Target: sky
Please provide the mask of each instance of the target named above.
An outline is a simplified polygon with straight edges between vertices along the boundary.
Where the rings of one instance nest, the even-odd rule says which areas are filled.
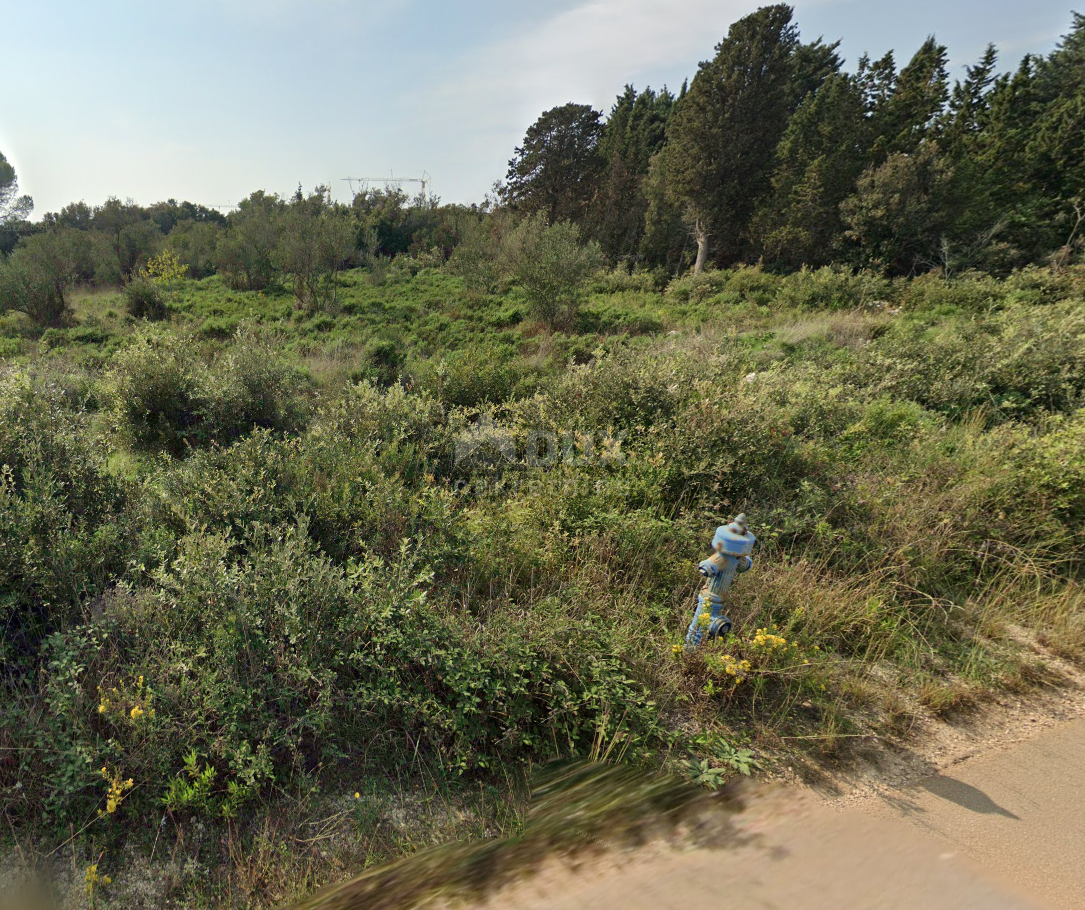
[[[678,87],[710,56],[732,22],[765,2],[733,0],[301,0],[0,0],[0,149],[17,169],[22,191],[35,197],[35,218],[79,199],[96,205],[112,195],[146,204],[171,197],[216,206],[234,204],[256,189],[282,193],[328,183],[337,199],[350,200],[346,176],[431,176],[430,190],[447,202],[479,202],[498,179],[528,126],[546,109],[574,100],[607,111],[625,84]],[[1001,50],[1003,67],[1014,68],[1025,53],[1050,51],[1073,20],[1069,0],[795,0],[796,18],[804,39],[838,39],[850,66],[866,50],[876,57],[891,49],[903,63],[931,33],[948,46],[955,77],[993,41]]]

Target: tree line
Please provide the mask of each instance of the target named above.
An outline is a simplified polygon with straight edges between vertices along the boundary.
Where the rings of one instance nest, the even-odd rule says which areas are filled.
[[[587,105],[569,104],[544,112],[515,151],[500,195],[513,210],[576,223],[615,262],[676,269],[756,262],[784,270],[842,262],[895,275],[938,269],[950,273],[970,268],[1003,271],[1074,251],[1085,219],[1085,17],[1074,13],[1072,29],[1049,56],[1027,55],[1014,72],[1000,73],[993,45],[951,86],[946,48],[931,36],[902,68],[892,52],[877,60],[863,55],[853,73],[845,70],[838,43],[803,42],[790,5],[770,5],[736,22],[716,50],[678,94],[626,86],[607,116]]]
[[[325,186],[306,195],[300,187],[291,198],[256,190],[227,215],[198,204],[169,200],[146,207],[112,198],[97,206],[76,202],[34,224],[26,219],[32,207],[32,199],[19,195],[14,171],[4,159],[0,161],[0,310],[20,310],[41,324],[55,323],[65,317],[68,291],[77,284],[124,287],[136,312],[142,315],[163,311],[146,278],[166,260],[178,263],[181,276],[199,279],[218,273],[232,289],[260,291],[280,284],[292,287],[300,307],[317,310],[335,302],[338,274],[343,269],[381,262],[402,254],[433,253],[443,262],[484,212],[478,206],[442,205],[435,197],[411,197],[396,188],[361,191],[348,206],[332,202]]]
[[[945,47],[932,37],[899,69],[893,52],[875,60],[866,54],[847,72],[837,43],[802,40],[790,6],[776,3],[739,20],[679,93],[625,87],[607,116],[588,105],[570,103],[547,111],[528,129],[495,196],[478,206],[447,205],[430,196],[410,197],[397,188],[362,191],[347,205],[332,203],[326,187],[285,197],[257,190],[227,215],[195,203],[170,200],[145,207],[113,198],[96,207],[78,201],[31,224],[32,199],[19,193],[15,170],[0,154],[0,310],[20,310],[42,325],[63,320],[69,289],[77,283],[125,286],[134,314],[165,312],[147,280],[149,264],[198,279],[218,273],[231,288],[253,290],[288,284],[303,309],[335,305],[338,271],[409,254],[440,264],[451,257],[472,288],[491,292],[511,279],[529,291],[534,307],[550,325],[568,318],[582,274],[602,264],[655,271],[658,277],[749,262],[780,272],[833,264],[895,276],[935,270],[947,276],[972,268],[1000,274],[1036,262],[1064,263],[1077,255],[1085,229],[1085,17],[1075,13],[1070,31],[1049,55],[1027,55],[1014,72],[1000,73],[993,45],[951,86]]]

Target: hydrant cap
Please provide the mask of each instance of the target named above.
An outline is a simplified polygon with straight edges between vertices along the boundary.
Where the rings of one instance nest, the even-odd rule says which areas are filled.
[[[739,515],[730,525],[718,527],[712,542],[714,549],[721,549],[723,553],[732,556],[746,556],[750,554],[756,541],[755,536],[746,528],[746,515]]]

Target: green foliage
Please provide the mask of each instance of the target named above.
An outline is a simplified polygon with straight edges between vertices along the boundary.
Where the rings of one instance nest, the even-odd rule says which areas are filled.
[[[812,88],[828,73],[806,73],[806,66],[818,58],[830,72],[841,64],[831,49],[812,44],[803,53],[790,6],[778,4],[767,6],[733,24],[713,60],[702,64],[688,91],[678,102],[662,155],[667,193],[682,205],[695,232],[699,246],[697,270],[703,265],[709,234],[721,259],[730,264],[742,255],[746,232],[755,207],[768,190],[771,157],[785,130],[806,77],[814,76]]]
[[[780,281],[776,304],[801,309],[851,309],[883,304],[894,295],[889,282],[872,273],[864,271],[857,273],[839,267],[825,266],[816,270],[803,269],[785,277]]]
[[[792,117],[775,153],[772,195],[756,215],[752,228],[767,259],[793,268],[832,262],[843,228],[840,215],[840,204],[850,195],[866,162],[864,104],[861,88],[857,80],[835,73],[814,93],[808,96]]]
[[[275,355],[270,343],[252,331],[238,330],[235,344],[228,356],[210,368],[204,363],[193,339],[150,331],[141,332],[114,360],[109,379],[111,409],[117,429],[136,447],[152,451],[165,451],[177,456],[194,447],[231,441],[255,428],[285,429],[296,425],[297,417],[291,371]]]
[[[276,282],[279,276],[274,260],[275,251],[280,241],[281,222],[280,215],[286,204],[277,196],[257,191],[241,202],[237,210],[229,215],[226,233],[216,247],[214,261],[216,270],[223,275],[229,285],[235,289],[262,290]]]
[[[298,195],[282,215],[278,226],[279,238],[273,257],[274,264],[292,283],[295,297],[299,306],[310,311],[332,307],[336,304],[338,287],[337,275],[354,252],[355,228],[348,213],[327,204],[323,187],[307,198]]]
[[[503,252],[513,225],[512,219],[502,215],[495,215],[474,221],[466,229],[462,241],[457,247],[451,261],[452,266],[463,279],[468,288],[478,294],[495,294],[500,291],[507,280],[507,269]]]
[[[638,258],[645,230],[648,201],[645,185],[652,159],[663,147],[676,98],[665,89],[658,93],[650,88],[638,92],[630,84],[617,99],[605,124],[599,146],[604,165],[596,198],[592,201],[587,219],[591,236],[599,242],[608,259],[614,262]]]
[[[895,153],[877,168],[866,173],[858,182],[855,195],[846,200],[842,209],[848,237],[860,247],[863,264],[884,269],[894,274],[910,274],[931,269],[942,262],[941,242],[952,214],[945,209],[945,197],[952,178],[952,167],[938,153],[935,146],[925,146],[916,154]]]
[[[105,469],[104,452],[58,387],[16,370],[0,375],[0,615],[3,623],[0,644],[5,662],[33,661],[41,636],[74,620],[83,598],[102,592],[124,565],[130,541],[123,512],[126,504],[125,490]]]
[[[146,319],[152,321],[158,321],[167,317],[167,310],[164,294],[158,285],[153,281],[147,278],[139,277],[128,283],[125,287],[125,309],[133,319]]]
[[[660,293],[650,273],[595,272],[582,281],[585,302],[565,335],[527,323],[523,288],[477,296],[432,257],[410,256],[378,284],[363,269],[339,275],[339,311],[305,315],[290,290],[233,291],[219,276],[178,284],[168,325],[134,325],[114,311],[120,296],[73,294],[72,326],[36,338],[20,316],[0,322],[27,367],[5,370],[0,386],[0,594],[5,684],[0,788],[21,795],[7,807],[14,826],[45,832],[94,819],[95,838],[155,838],[142,820],[168,809],[179,824],[242,830],[277,793],[368,791],[395,767],[453,793],[473,792],[548,758],[591,755],[674,767],[710,787],[758,768],[774,732],[799,748],[841,749],[837,734],[888,730],[907,691],[933,710],[1012,679],[1020,655],[1003,624],[1021,624],[1070,655],[1081,647],[1080,591],[1073,574],[1082,556],[1081,376],[1085,375],[1079,269],[1028,269],[1004,281],[981,275],[890,280],[837,266],[782,275],[751,266],[682,277]],[[735,635],[689,654],[679,645],[713,527],[738,510],[751,513],[760,540],[756,568],[728,595]]]
[[[40,326],[54,325],[62,322],[68,310],[68,293],[75,280],[78,262],[74,232],[62,230],[33,235],[23,240],[6,263],[0,263],[0,311],[15,310],[23,313]]]
[[[504,194],[511,207],[530,215],[541,214],[547,223],[578,220],[584,217],[603,166],[599,145],[603,130],[600,123],[601,113],[588,106],[570,103],[544,112],[528,130],[522,147],[517,148],[509,165]]]
[[[574,317],[580,303],[586,279],[601,266],[602,258],[598,246],[593,243],[582,244],[579,228],[567,222],[548,225],[540,213],[523,221],[509,239],[505,252],[509,260],[510,273],[526,294],[535,317],[552,328],[569,324]]]
[[[759,769],[762,753],[787,747],[830,754],[857,734],[878,734],[1024,678],[1020,627],[1062,656],[1079,658],[1085,643],[1080,565],[1085,554],[1085,342],[1080,159],[1083,18],[1053,53],[998,78],[990,50],[950,91],[943,48],[931,39],[899,74],[891,54],[844,76],[834,45],[801,43],[788,8],[774,5],[740,21],[680,96],[627,88],[607,118],[576,104],[550,111],[530,132],[511,167],[508,208],[450,206],[394,188],[359,192],[348,211],[323,199],[252,194],[228,220],[192,203],[72,205],[34,225],[9,222],[0,238],[0,426],[0,749],[0,792],[17,837],[77,851],[156,841],[163,808],[187,832],[212,827],[202,851],[235,850],[265,801],[290,798],[292,814],[321,790],[374,793],[395,775],[502,807],[507,825],[520,769],[560,756],[671,765],[708,788]],[[728,596],[735,634],[688,653],[680,643],[713,527],[746,510],[760,538],[756,567]],[[376,796],[353,819],[381,829],[388,856],[419,845],[382,820]],[[0,222],[15,186],[0,157]],[[170,324],[135,324],[159,312],[168,291]]]
[[[25,219],[33,208],[33,200],[27,195],[18,196],[18,180],[14,168],[0,151],[0,226],[10,221]]]
[[[182,264],[186,267],[188,276],[194,279],[205,278],[215,272],[215,253],[223,233],[222,227],[215,222],[182,221],[169,233],[168,240],[171,248],[175,250]]]

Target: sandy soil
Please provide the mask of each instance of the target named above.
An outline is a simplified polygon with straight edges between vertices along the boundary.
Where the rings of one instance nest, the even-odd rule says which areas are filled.
[[[823,773],[813,786],[770,786],[752,795],[737,827],[751,836],[743,845],[720,851],[657,849],[596,858],[578,870],[559,865],[495,894],[483,907],[570,910],[698,908],[798,908],[804,910],[863,908],[1053,908],[1085,910],[1085,673],[1045,652],[1042,656],[1059,683],[1021,696],[1006,695],[962,716],[921,721],[904,742],[881,741],[870,751],[865,764]]]
[[[996,881],[962,853],[951,851],[898,819],[877,818],[855,810],[840,813],[806,793],[782,788],[755,796],[739,824],[750,836],[748,843],[724,850],[650,851],[607,857],[580,869],[553,868],[495,894],[484,906],[501,910],[605,910],[612,907],[627,910],[762,910],[766,908],[800,908],[804,910],[912,910],[1022,910],[1047,906],[1028,897],[1011,883]]]

